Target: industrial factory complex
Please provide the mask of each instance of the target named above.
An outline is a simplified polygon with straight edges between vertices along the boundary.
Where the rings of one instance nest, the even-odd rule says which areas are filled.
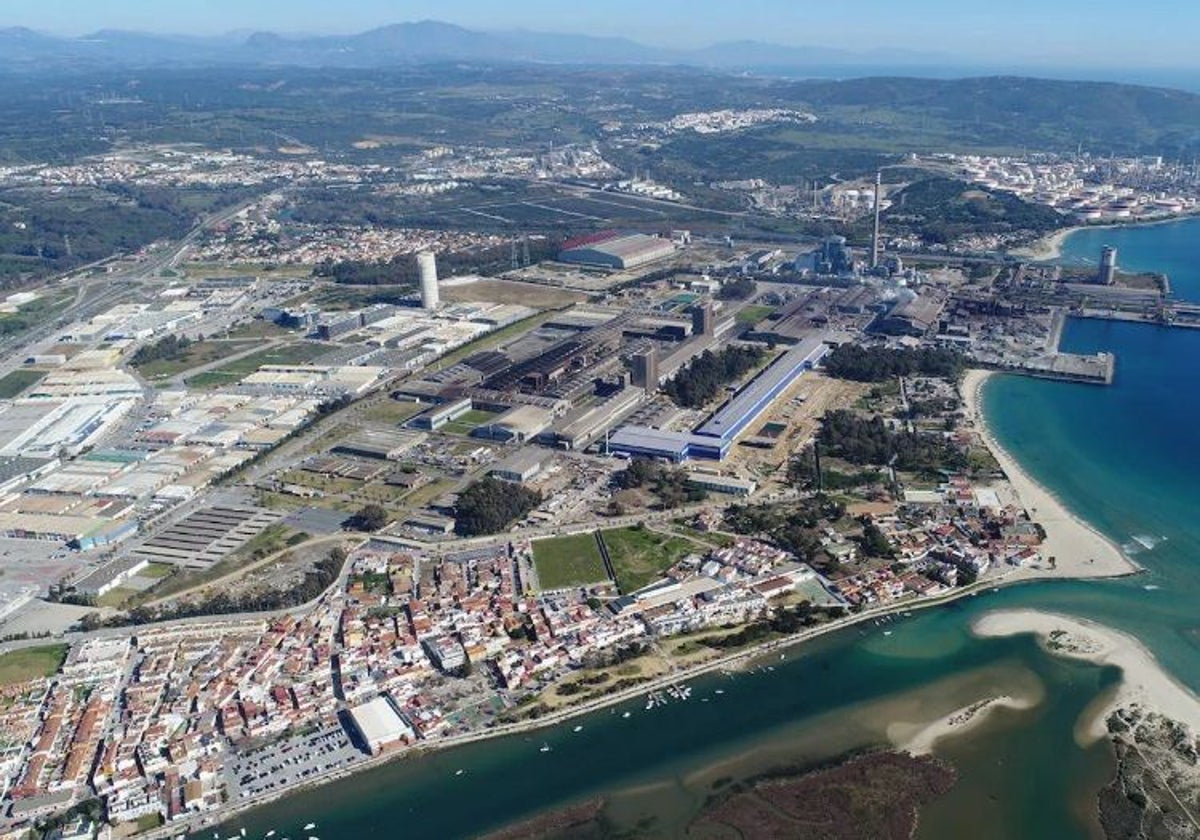
[[[806,340],[783,353],[765,370],[747,384],[709,418],[691,433],[666,431],[640,426],[626,426],[611,436],[605,446],[611,451],[643,456],[665,458],[677,463],[692,458],[720,460],[725,458],[734,442],[807,370],[811,370],[830,349],[824,338],[819,336]]]

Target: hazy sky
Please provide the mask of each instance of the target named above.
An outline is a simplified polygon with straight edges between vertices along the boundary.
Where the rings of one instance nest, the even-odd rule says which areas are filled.
[[[1048,63],[1191,68],[1200,64],[1192,45],[1200,26],[1200,4],[1192,0],[933,0],[593,0],[589,2],[554,0],[233,0],[0,0],[0,26],[25,26],[54,33],[78,35],[104,28],[211,34],[248,29],[295,33],[347,33],[395,22],[434,19],[482,29],[528,29],[626,36],[646,43],[670,46],[696,46],[719,40],[750,39],[797,45],[820,45],[853,50],[893,47],[949,53],[983,61],[1031,61]]]

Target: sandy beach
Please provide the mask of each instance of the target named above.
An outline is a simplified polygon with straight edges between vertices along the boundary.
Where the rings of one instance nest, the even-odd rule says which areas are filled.
[[[1200,698],[1169,675],[1146,648],[1136,638],[1117,630],[1082,619],[1027,609],[1012,609],[987,613],[972,623],[972,631],[980,637],[1000,637],[1032,632],[1037,634],[1044,649],[1053,654],[1119,667],[1123,673],[1121,685],[1103,703],[1088,709],[1090,720],[1084,722],[1086,739],[1098,739],[1107,736],[1106,719],[1112,710],[1136,705],[1161,714],[1188,727],[1194,732],[1200,732]]]
[[[1036,707],[1041,701],[1041,697],[1015,697],[1008,695],[1001,695],[973,703],[913,731],[908,731],[900,726],[889,727],[889,738],[897,747],[915,755],[930,754],[938,741],[945,738],[954,737],[970,732],[988,719],[991,714],[1000,709],[1025,710]]]
[[[1140,567],[1125,556],[1118,546],[1072,513],[1051,493],[1031,478],[1009,453],[1001,447],[987,429],[981,411],[981,392],[992,371],[970,370],[965,374],[961,387],[962,396],[968,416],[1003,470],[1030,517],[1044,528],[1047,537],[1041,548],[1045,557],[1055,557],[1055,568],[1023,568],[1010,575],[1010,579],[1024,577],[1066,577],[1087,578],[1120,576],[1140,571]]]
[[[1084,228],[1078,227],[1070,227],[1058,231],[1035,241],[1026,246],[1014,249],[1008,253],[1012,256],[1035,262],[1043,262],[1050,261],[1060,258],[1065,240],[1074,232]]]

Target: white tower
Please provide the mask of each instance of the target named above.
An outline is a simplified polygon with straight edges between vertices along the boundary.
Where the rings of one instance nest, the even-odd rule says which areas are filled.
[[[439,305],[438,276],[437,271],[436,254],[427,252],[420,252],[417,256],[420,278],[420,289],[422,308],[428,311],[436,310]]]

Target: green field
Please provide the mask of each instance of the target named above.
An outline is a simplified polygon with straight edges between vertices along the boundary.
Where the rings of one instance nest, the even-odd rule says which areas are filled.
[[[176,571],[176,567],[170,564],[153,562],[149,564],[147,568],[139,572],[137,576],[152,579],[160,579],[168,576]]]
[[[44,375],[43,371],[23,369],[16,369],[0,379],[0,399],[10,399],[15,397],[32,385],[41,380]]]
[[[365,419],[377,422],[397,425],[405,422],[425,410],[428,406],[409,401],[386,399],[364,410],[362,414]]]
[[[756,305],[752,304],[744,307],[738,311],[735,319],[737,324],[742,325],[753,325],[758,323],[774,311],[775,307],[764,305]]]
[[[66,657],[68,644],[55,644],[18,650],[0,655],[0,685],[12,685],[40,677],[47,677],[56,673]]]
[[[235,341],[203,341],[190,344],[185,352],[177,358],[155,360],[142,365],[136,366],[141,375],[151,380],[169,378],[194,368],[213,363],[230,356],[249,350],[258,344],[258,340],[249,340]]]
[[[603,531],[602,536],[609,552],[620,591],[627,594],[643,587],[660,577],[664,571],[689,554],[703,551],[700,547],[683,538],[662,533],[644,528],[631,527]]]
[[[549,538],[535,541],[532,546],[535,566],[541,590],[550,590],[602,582],[608,578],[594,534],[586,533],[562,537]]]
[[[214,370],[199,374],[187,380],[185,384],[197,388],[215,388],[232,384],[257,370],[264,365],[296,365],[305,363],[327,352],[330,348],[320,344],[308,342],[300,342],[266,349],[260,352],[251,354]]]
[[[405,506],[415,509],[423,508],[444,494],[454,489],[458,485],[454,479],[441,478],[416,488],[402,498]]]
[[[233,340],[254,339],[270,339],[286,337],[296,332],[261,318],[257,318],[229,332],[225,337]]]
[[[138,594],[139,590],[131,588],[121,587],[115,587],[97,598],[96,605],[100,607],[119,608],[123,606],[129,599]]]
[[[465,413],[460,417],[444,425],[439,431],[446,433],[467,436],[476,428],[488,422],[497,415],[497,413],[478,409],[474,409]]]

